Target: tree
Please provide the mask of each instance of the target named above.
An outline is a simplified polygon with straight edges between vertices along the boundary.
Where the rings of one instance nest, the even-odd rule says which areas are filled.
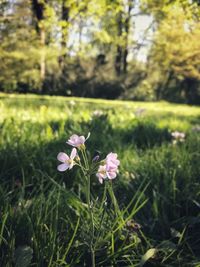
[[[41,83],[43,83],[45,79],[46,66],[45,65],[45,52],[46,36],[46,32],[44,20],[45,20],[45,6],[47,2],[47,0],[32,0],[32,4],[34,13],[36,18],[35,23],[36,21],[35,26],[37,31],[39,35],[41,47],[41,51],[40,66],[40,73]]]
[[[130,27],[131,17],[131,11],[135,2],[132,0],[127,0],[127,2],[119,2],[119,10],[117,14],[116,15],[117,35],[117,49],[115,61],[115,66],[116,74],[119,75],[122,73],[126,74],[128,62],[127,61],[128,54],[129,38]]]
[[[163,8],[159,9],[159,16],[156,14],[159,18],[157,22],[157,29],[154,36],[152,48],[149,56],[150,76],[154,70],[155,71],[159,72],[156,89],[157,100],[168,94],[168,92],[171,83],[175,83],[174,90],[174,94],[179,91],[179,96],[188,99],[189,102],[193,102],[195,98],[198,99],[197,97],[200,93],[197,92],[200,80],[200,48],[199,44],[200,36],[200,11],[196,3],[192,4],[182,1],[172,1],[172,3],[163,6]],[[169,94],[173,95],[172,90]],[[152,5],[151,8],[155,11]]]
[[[4,90],[27,90],[28,87],[38,87],[39,83],[39,75],[38,71],[34,67],[38,62],[38,51],[36,48],[37,46],[36,33],[32,25],[32,21],[31,10],[30,5],[28,1],[21,1],[4,1],[4,5],[1,6],[0,34],[1,45],[0,48],[0,66],[1,70],[0,79],[0,87]]]
[[[62,50],[61,54],[59,58],[59,63],[61,68],[63,69],[64,61],[66,57],[66,48],[68,39],[69,15],[70,9],[66,0],[62,0],[61,7],[61,19],[60,23],[61,29],[61,36],[62,34],[61,41],[61,46]]]

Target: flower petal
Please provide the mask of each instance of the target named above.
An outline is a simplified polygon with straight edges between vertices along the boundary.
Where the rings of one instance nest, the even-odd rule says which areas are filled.
[[[76,141],[78,139],[78,135],[77,134],[73,134],[70,138],[69,140]]]
[[[69,168],[69,165],[65,163],[58,165],[57,169],[59,169],[57,170],[62,172],[65,171]]]
[[[117,154],[117,153],[110,152],[106,157],[106,159],[111,160],[116,160],[118,155]]]
[[[102,184],[103,184],[103,179],[100,177],[98,177],[99,182]]]
[[[86,141],[84,136],[80,136],[78,142],[80,144],[84,144],[85,140]]]
[[[73,167],[74,166],[73,163],[70,163],[69,168],[67,169],[71,170]]]
[[[77,153],[77,152],[76,148],[73,148],[70,155],[70,159],[72,159],[72,160],[76,157]]]
[[[74,143],[70,140],[69,139],[66,143],[72,146],[74,146]]]
[[[117,169],[118,167],[119,166],[113,163],[114,162],[107,161],[106,168],[106,170]]]
[[[74,134],[68,139],[68,141],[66,143],[72,146],[76,146],[78,138],[78,135]]]
[[[57,157],[57,158],[60,162],[64,162],[68,160],[69,158],[69,157],[66,153],[62,152],[60,152]]]
[[[117,173],[115,172],[107,172],[107,177],[110,179],[115,179],[117,175]]]

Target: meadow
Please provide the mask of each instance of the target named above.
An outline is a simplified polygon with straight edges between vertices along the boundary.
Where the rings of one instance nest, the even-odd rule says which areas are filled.
[[[88,99],[44,96],[5,94],[1,93],[0,98],[0,266],[5,267],[15,266],[19,267],[34,266],[91,266],[90,254],[87,246],[89,232],[88,223],[90,219],[86,207],[85,185],[81,173],[75,168],[67,172],[61,173],[57,171],[57,155],[60,151],[69,152],[69,147],[65,142],[74,133],[86,136],[90,131],[91,135],[87,141],[88,157],[92,159],[98,153],[102,159],[109,152],[116,152],[121,162],[119,174],[112,184],[123,221],[120,223],[109,194],[103,208],[98,209],[98,204],[103,194],[103,187],[94,174],[91,183],[92,197],[95,207],[95,234],[96,266],[179,266],[183,267],[200,266],[200,124],[200,107],[172,104],[165,102],[133,102],[129,101]],[[173,144],[171,133],[175,131],[185,132],[185,141]]]

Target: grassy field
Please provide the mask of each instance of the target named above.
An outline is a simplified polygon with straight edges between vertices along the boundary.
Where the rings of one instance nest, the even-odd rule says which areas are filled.
[[[33,266],[91,266],[90,253],[88,248],[89,222],[90,218],[87,211],[85,200],[85,185],[81,174],[76,168],[63,174],[57,171],[57,154],[61,151],[70,152],[66,140],[74,133],[86,136],[90,131],[91,135],[87,141],[88,155],[91,159],[98,150],[103,159],[108,152],[117,152],[121,162],[119,175],[112,183],[117,201],[123,218],[123,223],[119,223],[114,207],[109,195],[102,213],[97,209],[103,193],[103,187],[94,175],[91,184],[93,201],[95,205],[95,236],[96,266],[179,266],[183,267],[200,266],[200,131],[200,107],[170,104],[165,102],[151,103],[99,100],[28,95],[12,95],[0,94],[0,266],[4,267],[16,266],[20,267]],[[177,130],[186,133],[185,141],[174,144],[170,133]]]

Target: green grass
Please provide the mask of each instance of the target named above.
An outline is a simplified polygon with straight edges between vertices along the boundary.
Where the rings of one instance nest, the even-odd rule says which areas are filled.
[[[12,95],[0,94],[0,232],[0,266],[91,266],[88,244],[88,225],[89,217],[85,203],[85,190],[83,178],[76,168],[63,174],[58,172],[56,168],[58,163],[56,157],[59,151],[65,151],[69,152],[70,148],[65,143],[69,136],[74,133],[86,135],[90,130],[91,136],[87,142],[87,146],[92,158],[96,150],[100,151],[102,159],[109,151],[117,152],[121,161],[119,176],[113,182],[114,189],[125,223],[119,222],[109,196],[102,215],[96,207],[95,213],[96,219],[95,225],[96,235],[96,266],[200,266],[200,145],[200,132],[195,132],[191,129],[196,125],[200,125],[200,108],[183,105],[170,104],[165,102],[153,103],[99,100],[28,95]],[[92,185],[93,200],[97,208],[103,193],[103,188],[93,176]],[[186,132],[186,138],[185,142],[172,146],[171,133],[175,130]],[[141,225],[141,230],[137,231],[126,224],[132,219]],[[94,110],[102,110],[104,114],[99,117],[93,115]],[[139,108],[146,109],[141,115],[137,115]]]

